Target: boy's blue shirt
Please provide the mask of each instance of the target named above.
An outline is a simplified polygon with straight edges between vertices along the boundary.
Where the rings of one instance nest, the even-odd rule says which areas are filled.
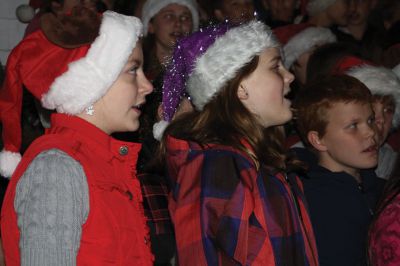
[[[372,214],[376,204],[378,194],[378,179],[373,170],[364,170],[360,172],[362,183],[360,186],[351,175],[344,172],[340,172],[336,173],[315,164],[306,175],[302,177],[305,195],[308,202],[310,214],[316,238],[321,266],[326,265],[336,265],[347,266],[366,265],[366,243],[369,224],[372,218]]]

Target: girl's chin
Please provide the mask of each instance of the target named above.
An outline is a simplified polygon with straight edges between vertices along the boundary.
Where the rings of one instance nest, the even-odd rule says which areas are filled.
[[[283,121],[282,124],[286,124],[288,122],[293,118],[293,114],[291,109],[289,107],[285,113],[286,114],[284,117],[282,112],[283,119],[281,120]]]
[[[289,109],[287,113],[280,113],[281,115],[278,119],[278,116],[275,121],[264,121],[260,124],[265,128],[266,128],[274,126],[280,126],[285,124],[291,120],[292,118],[292,113]]]

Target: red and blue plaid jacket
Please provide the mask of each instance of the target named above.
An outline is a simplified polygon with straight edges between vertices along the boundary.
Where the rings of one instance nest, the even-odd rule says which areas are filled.
[[[167,143],[167,164],[168,176],[172,185],[169,197],[169,209],[175,230],[176,236],[179,265],[283,265],[287,266],[318,265],[318,259],[315,240],[304,197],[300,180],[295,176],[288,177],[284,174],[271,175],[262,167],[257,171],[253,160],[246,154],[231,147],[213,144],[202,147],[195,143],[181,140],[168,136]]]

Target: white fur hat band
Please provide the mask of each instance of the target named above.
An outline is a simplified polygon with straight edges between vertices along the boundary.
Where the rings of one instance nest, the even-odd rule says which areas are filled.
[[[296,60],[303,54],[307,52],[312,50],[315,46],[324,44],[329,43],[336,42],[336,37],[328,28],[318,27],[311,27],[304,30],[292,37],[284,47],[284,62],[285,66],[289,69]]]
[[[400,81],[395,72],[390,69],[383,67],[369,66],[365,65],[365,66],[356,67],[349,70],[347,74],[356,78],[366,85],[373,95],[391,95],[394,100],[396,105],[394,114],[392,122],[393,127],[396,128],[400,125]]]
[[[142,9],[142,18],[144,29],[144,35],[147,35],[148,31],[148,25],[151,19],[162,9],[170,4],[177,4],[182,5],[186,7],[190,10],[192,16],[193,26],[192,31],[196,31],[199,26],[199,14],[197,9],[197,5],[196,1],[190,0],[147,0],[144,5]]]
[[[42,102],[43,106],[49,109],[55,109],[60,113],[77,114],[83,111],[87,107],[99,100],[107,91],[117,78],[142,33],[142,25],[139,19],[135,17],[124,16],[111,11],[108,11],[103,14],[99,35],[92,44],[85,57],[73,62],[68,65],[68,71],[55,79],[48,92],[42,98]]]
[[[309,1],[306,8],[307,10],[308,15],[313,16],[326,9],[335,3],[338,0],[309,0]]]
[[[279,47],[280,45],[273,34],[269,27],[262,23],[256,21],[252,21],[248,23],[231,29],[223,35],[217,38],[213,44],[202,55],[197,58],[193,71],[188,80],[188,92],[190,95],[193,103],[198,110],[202,110],[205,104],[230,80],[235,77],[237,71],[252,60],[255,55],[259,55],[265,48]]]

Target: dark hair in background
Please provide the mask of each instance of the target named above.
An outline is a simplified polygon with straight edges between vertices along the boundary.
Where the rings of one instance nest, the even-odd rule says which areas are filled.
[[[399,20],[392,25],[387,32],[386,39],[385,48],[388,48],[396,44],[399,44],[400,42],[400,20]],[[400,8],[400,5],[399,6]]]
[[[223,6],[224,0],[210,0],[212,1],[208,1],[212,9],[213,12],[216,9],[221,9]]]
[[[64,4],[64,0],[42,0],[42,4],[41,11],[45,13],[49,12],[53,12],[53,8],[52,3],[55,2],[62,6]],[[103,12],[107,10],[107,7],[102,0],[97,0],[96,3],[96,8],[98,12]],[[132,1],[130,2],[134,2],[136,1]],[[115,1],[118,2],[118,0]],[[126,2],[128,2],[127,0]]]
[[[114,2],[113,11],[117,12],[118,13],[130,16],[133,16],[134,14],[137,3],[137,1],[133,0],[115,0]]]
[[[385,30],[385,22],[395,23],[396,15],[399,11],[400,7],[400,1],[396,0],[379,0],[376,5],[374,9],[371,13],[369,17],[369,23],[381,30]]]
[[[159,120],[158,115],[158,108],[162,101],[162,93],[163,79],[163,75],[159,75],[152,83],[154,89],[152,93],[146,96],[146,102],[143,108],[142,113],[140,117],[140,125],[139,132],[141,140],[142,139],[154,136],[153,135],[152,130],[154,124]]]
[[[61,5],[63,5],[64,1],[65,0],[43,0],[42,3],[41,11],[42,10],[44,12],[51,12],[52,10],[52,2],[56,2]]]
[[[332,75],[334,73],[334,69],[338,62],[343,58],[347,56],[355,56],[361,58],[361,56],[355,47],[346,43],[336,42],[338,43],[331,43],[323,45],[317,48],[311,55],[308,62],[307,67],[307,83],[312,82],[326,76]]]

